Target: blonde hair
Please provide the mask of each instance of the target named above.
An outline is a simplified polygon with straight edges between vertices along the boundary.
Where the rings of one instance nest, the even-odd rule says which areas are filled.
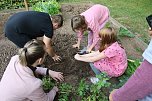
[[[113,43],[117,41],[117,37],[116,32],[113,28],[109,27],[105,28],[103,28],[99,33],[99,38],[100,36],[101,40],[99,51],[101,52]]]
[[[85,21],[85,17],[81,15],[76,15],[78,16],[74,16],[71,20],[71,26],[73,31],[81,29],[86,30],[87,30],[87,25]]]
[[[25,44],[24,47],[19,50],[19,58],[21,65],[26,66],[30,66],[34,63],[35,63],[36,60],[40,58],[44,58],[43,57],[45,53],[45,45],[43,41],[34,39],[30,41]]]

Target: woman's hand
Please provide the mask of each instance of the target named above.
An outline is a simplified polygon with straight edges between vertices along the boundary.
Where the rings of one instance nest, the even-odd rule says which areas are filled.
[[[64,81],[63,73],[50,70],[49,69],[49,74],[54,80],[59,81],[57,80],[61,81]]]

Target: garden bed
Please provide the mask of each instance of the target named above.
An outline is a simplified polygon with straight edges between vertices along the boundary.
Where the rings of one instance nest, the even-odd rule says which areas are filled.
[[[72,45],[75,44],[76,40],[76,34],[72,31],[70,23],[70,19],[75,15],[79,14],[87,9],[92,5],[94,5],[91,3],[84,3],[79,4],[62,4],[62,12],[64,19],[64,23],[63,27],[56,31],[54,35],[53,42],[55,46],[54,47],[54,48],[58,55],[60,55],[62,58],[62,62],[55,62],[49,57],[46,59],[45,64],[47,67],[51,69],[56,71],[60,71],[64,73],[65,81],[63,82],[68,83],[73,87],[75,87],[79,85],[81,79],[84,78],[91,76],[91,70],[89,67],[88,63],[80,62],[75,60],[74,57],[78,50],[72,48]],[[6,38],[4,36],[3,30],[4,24],[9,16],[19,11],[23,11],[23,9],[15,11],[0,12],[0,33],[1,34],[0,41],[0,67],[0,80],[1,78],[3,73],[11,57],[12,56],[16,54],[18,50],[17,47]],[[126,50],[128,57],[134,58],[137,59],[142,58],[141,55],[147,46],[144,42],[143,42],[137,37],[130,38],[124,36],[119,38],[123,46]],[[118,31],[120,27],[121,27],[125,28],[115,20],[111,18],[109,22],[111,24],[108,26],[114,26]],[[76,100],[73,100],[74,101],[83,101],[79,99],[81,98],[75,96],[75,93],[70,93],[72,97],[70,97],[69,96],[69,101],[73,101],[72,100],[72,98]],[[83,42],[81,48],[84,46],[85,46],[86,41],[87,38],[84,37],[85,40]],[[113,83],[115,83],[115,81],[110,81]]]

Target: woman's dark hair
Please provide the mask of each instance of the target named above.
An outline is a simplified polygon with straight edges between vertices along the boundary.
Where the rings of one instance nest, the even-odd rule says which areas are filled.
[[[34,62],[35,64],[36,60],[40,59],[38,58],[43,58],[45,53],[45,45],[43,41],[34,39],[30,41],[25,44],[24,47],[19,50],[19,58],[21,65],[26,66],[31,66]]]

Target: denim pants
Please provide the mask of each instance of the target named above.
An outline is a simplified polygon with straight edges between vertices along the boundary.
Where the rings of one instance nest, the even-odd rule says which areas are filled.
[[[152,94],[149,95],[142,99],[138,100],[139,101],[152,101]]]
[[[98,75],[101,73],[99,69],[98,71],[97,67],[96,69],[93,63],[89,63],[89,64],[91,68],[97,76]]]
[[[93,64],[94,63],[89,63],[89,64],[91,68],[97,76],[98,75],[101,73],[98,69],[96,69]],[[79,51],[83,52],[87,50],[87,47],[85,47],[81,50]]]

